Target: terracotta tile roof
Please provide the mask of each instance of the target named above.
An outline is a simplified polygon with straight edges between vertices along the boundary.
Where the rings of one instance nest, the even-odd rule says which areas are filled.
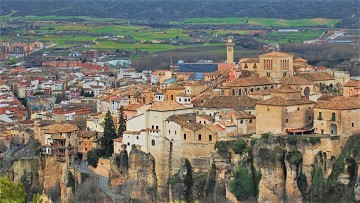
[[[82,137],[86,138],[95,137],[96,136],[96,132],[94,131],[79,131],[78,133],[78,137]]]
[[[204,127],[202,124],[196,122],[196,115],[192,113],[188,113],[190,114],[177,114],[170,116],[167,120],[167,121],[171,121],[176,123],[179,125],[192,131],[196,131],[199,130]]]
[[[213,92],[209,93],[203,93],[193,98],[192,99],[191,103],[195,106],[200,106],[207,102],[209,100],[213,97],[219,95],[219,92]]]
[[[211,99],[201,106],[205,108],[216,108],[235,109],[243,109],[254,108],[258,100],[251,98],[247,96],[215,96],[211,98]]]
[[[299,99],[286,99],[282,97],[274,97],[260,102],[259,101],[258,105],[262,105],[277,106],[292,106],[299,105],[310,104],[314,104],[316,103],[310,100],[301,98]]]
[[[186,88],[181,84],[177,82],[176,82],[174,83],[173,83],[169,85],[168,85],[166,89],[169,90],[181,90]]]
[[[282,87],[270,90],[270,92],[279,93],[299,93],[302,91],[298,88],[293,88],[290,86],[284,86]]]
[[[344,97],[338,96],[340,97],[334,97],[327,101],[321,100],[323,101],[318,101],[318,102],[315,106],[315,108],[325,109],[344,110],[356,109],[360,109],[360,97]]]
[[[265,90],[256,91],[248,94],[251,95],[260,95],[264,96],[267,95],[271,95],[271,91],[270,93],[269,89]]]
[[[252,75],[252,76],[244,78],[238,78],[224,85],[227,87],[243,87],[258,86],[275,84],[275,80],[274,82],[271,78],[263,76],[264,77],[255,76],[257,75]]]
[[[155,103],[151,106],[149,110],[156,111],[171,111],[176,110],[185,109],[187,108],[180,104],[175,101],[171,100],[167,100],[169,101],[160,101]]]
[[[123,110],[131,111],[135,111],[139,108],[145,105],[143,104],[129,104],[129,105],[122,107],[125,109]]]
[[[297,76],[286,76],[284,77],[280,80],[281,85],[282,84],[295,85],[306,85],[311,84],[311,81],[310,81],[305,78]]]
[[[206,127],[207,128],[213,132],[215,133],[225,130],[218,124],[214,124],[210,125],[205,125]]]
[[[323,95],[321,96],[316,100],[319,101],[331,101],[331,99],[332,99],[337,96],[329,95]]]
[[[209,121],[214,121],[214,118],[212,116],[205,114],[197,114],[198,117],[203,118]]]
[[[236,124],[232,122],[228,121],[219,121],[219,123],[227,127],[236,126]]]
[[[263,54],[258,57],[293,57],[293,55],[288,53],[280,52],[268,52],[270,53]]]
[[[300,58],[297,58],[293,61],[296,62],[307,62],[307,60],[299,57]]]
[[[260,61],[260,59],[258,58],[246,58],[239,61],[242,63],[259,63]]]
[[[119,137],[114,139],[113,140],[113,141],[118,142],[122,142],[123,138],[124,137]]]
[[[233,117],[236,119],[250,119],[255,118],[257,117],[253,115],[244,111],[232,110],[228,111],[220,111],[219,114],[220,115],[222,119],[231,119]]]
[[[320,81],[330,80],[334,80],[334,78],[330,73],[324,72],[316,72],[312,73],[303,73],[298,75],[298,76],[306,79],[313,82]]]
[[[73,132],[78,130],[78,127],[74,125],[70,124],[51,124],[53,125],[49,125],[43,128],[43,131],[46,133],[54,134],[55,133],[62,133]]]
[[[342,86],[346,87],[353,87],[360,88],[360,80],[351,80],[349,81]]]
[[[140,135],[141,131],[124,131],[124,134],[130,135],[128,134],[133,135]]]

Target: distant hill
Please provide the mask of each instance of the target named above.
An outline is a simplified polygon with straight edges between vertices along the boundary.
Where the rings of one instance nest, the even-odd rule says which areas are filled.
[[[182,20],[189,18],[204,17],[224,18],[225,17],[245,17],[278,18],[288,19],[315,18],[344,19],[350,17],[354,14],[359,13],[359,4],[357,0],[343,0],[339,1],[329,0],[301,0],[297,1],[279,0],[257,0],[253,1],[247,0],[179,0],[181,1],[157,0],[99,0],[50,0],[46,1],[42,0],[3,0],[0,6],[0,15],[10,14],[12,9],[18,11],[12,15],[20,16],[29,15],[89,16],[98,17],[108,17],[137,20],[165,21]]]

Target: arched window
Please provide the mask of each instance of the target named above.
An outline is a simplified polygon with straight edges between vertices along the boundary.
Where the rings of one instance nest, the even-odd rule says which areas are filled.
[[[151,143],[152,146],[155,146],[155,140],[152,140]]]

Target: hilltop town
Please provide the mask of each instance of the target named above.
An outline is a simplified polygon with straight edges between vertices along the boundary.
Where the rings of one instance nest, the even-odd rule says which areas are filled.
[[[2,166],[1,172],[16,181],[26,179],[28,192],[50,199],[53,188],[59,187],[60,202],[68,202],[76,196],[76,187],[89,176],[98,177],[94,186],[106,201],[125,202],[135,199],[144,202],[161,202],[196,199],[213,202],[245,200],[243,196],[237,194],[230,182],[236,179],[236,167],[250,167],[253,177],[257,171],[262,175],[257,184],[258,194],[248,196],[263,202],[269,201],[276,202],[293,199],[307,199],[314,189],[314,171],[321,170],[322,177],[332,179],[335,169],[333,164],[342,157],[349,171],[343,170],[336,180],[347,187],[353,187],[356,202],[360,200],[360,188],[354,183],[360,179],[351,170],[359,170],[359,153],[342,155],[344,149],[348,147],[347,141],[360,134],[360,81],[350,78],[349,72],[323,67],[312,66],[303,58],[295,58],[293,54],[273,50],[254,58],[235,58],[234,39],[228,38],[224,47],[227,58],[221,64],[206,60],[195,63],[178,62],[172,64],[169,70],[144,71],[138,72],[131,68],[118,69],[110,63],[97,63],[82,61],[46,61],[39,67],[1,67],[0,72],[0,131]],[[287,161],[277,165],[278,160],[264,165],[264,150],[277,156],[280,147]],[[208,174],[210,179],[204,176],[202,192],[197,195],[196,180],[203,174]],[[92,50],[81,54],[89,59],[98,57],[98,51]],[[206,197],[205,184],[209,189],[219,188],[214,197]],[[21,46],[27,49],[34,49],[44,46],[39,43]],[[299,186],[299,177],[305,177],[305,189]],[[265,181],[280,181],[278,187]],[[189,176],[193,184],[186,185]],[[20,45],[14,45],[13,52],[17,50]],[[277,173],[283,178],[275,178]],[[289,185],[283,192],[284,185]]]

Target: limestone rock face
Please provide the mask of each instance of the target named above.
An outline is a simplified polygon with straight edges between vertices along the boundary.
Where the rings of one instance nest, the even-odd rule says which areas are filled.
[[[130,152],[128,157],[127,152],[124,147],[118,156],[111,162],[111,166],[109,178],[109,186],[116,192],[129,197],[132,199],[136,199],[145,202],[157,202],[157,180],[155,170],[155,161],[152,155],[145,153],[134,147]]]
[[[40,193],[41,195],[43,188],[43,175],[41,170],[39,170],[40,164],[39,159],[35,158],[31,158],[33,159],[21,159],[17,161],[14,162],[13,167],[13,176],[11,179],[15,182],[21,182],[24,186],[24,188],[27,193],[27,200],[31,199],[32,194],[36,193]]]
[[[155,202],[157,199],[157,180],[155,172],[155,162],[154,158],[151,154],[147,154],[133,147],[129,155],[129,161],[128,178],[130,186],[130,197],[134,199],[138,199],[147,202]]]
[[[128,180],[128,153],[124,148],[120,153],[118,156],[117,154],[114,160],[113,158],[110,165],[109,182],[109,187],[115,192],[127,196],[130,194]]]
[[[295,203],[298,202],[302,202],[302,195],[297,185],[297,179],[299,175],[299,166],[293,163],[290,163],[287,159],[285,162],[286,172],[285,187],[286,201]]]
[[[229,158],[226,158],[222,156],[218,153],[214,153],[212,156],[212,161],[214,165],[216,177],[216,182],[214,190],[214,202],[225,202],[227,201],[226,197],[227,191],[227,186],[226,181],[227,183],[227,175],[230,173],[231,169],[231,162]]]
[[[258,202],[284,202],[285,193],[286,175],[286,170],[284,161],[285,159],[285,144],[282,140],[275,137],[269,137],[267,141],[260,142],[255,145],[253,150],[254,154],[254,165],[256,170],[260,171],[261,175],[261,179],[259,185],[259,189]]]

